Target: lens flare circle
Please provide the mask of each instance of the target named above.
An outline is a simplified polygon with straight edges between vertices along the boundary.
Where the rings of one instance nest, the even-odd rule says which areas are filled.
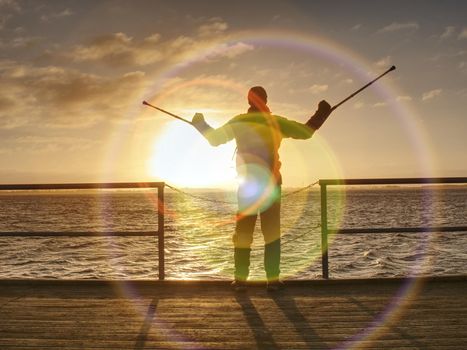
[[[278,197],[278,189],[270,169],[257,163],[243,163],[237,168],[240,177],[238,193],[239,211],[242,215],[253,215],[259,212],[265,212]]]
[[[199,51],[194,51],[185,61],[170,67],[154,76],[154,85],[150,86],[145,95],[156,96],[162,95],[162,89],[168,80],[179,75],[195,64],[204,64],[208,53],[232,43],[241,42],[252,45],[266,46],[302,52],[335,64],[349,72],[349,77],[365,83],[373,77],[370,63],[349,49],[329,40],[307,34],[281,30],[268,31],[242,32],[234,34],[220,41],[215,42]],[[396,99],[400,94],[390,81],[384,80],[374,85],[373,90],[385,101],[397,120],[404,126],[409,140],[418,154],[418,168],[421,176],[430,177],[434,172],[434,165],[431,155],[427,132],[419,121],[418,113]],[[409,280],[393,298],[384,311],[380,313],[368,327],[346,342],[341,344],[341,348],[357,348],[364,343],[368,347],[369,341],[377,338],[384,329],[384,325],[394,324],[404,313],[406,304],[417,292],[421,286],[416,279]],[[124,137],[127,130],[123,128],[115,134],[114,142],[110,144],[110,150],[108,159],[113,159],[115,153],[118,149],[119,140]],[[429,238],[420,244],[422,250],[429,242]],[[303,212],[303,218],[307,215]]]

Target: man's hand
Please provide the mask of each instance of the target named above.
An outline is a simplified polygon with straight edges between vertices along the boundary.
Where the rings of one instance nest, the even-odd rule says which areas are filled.
[[[197,113],[193,116],[192,121],[192,122],[195,126],[196,125],[204,124],[205,122],[204,115],[201,113]]]
[[[192,124],[204,137],[206,133],[211,128],[206,122],[202,113],[197,113],[193,116],[192,120]]]
[[[318,109],[315,113],[306,123],[306,125],[314,130],[318,130],[326,120],[331,113],[331,107],[330,105],[327,101],[324,100],[320,101],[318,105]]]
[[[331,107],[329,103],[325,100],[319,101],[317,113],[320,115],[326,116],[327,118],[331,112]]]

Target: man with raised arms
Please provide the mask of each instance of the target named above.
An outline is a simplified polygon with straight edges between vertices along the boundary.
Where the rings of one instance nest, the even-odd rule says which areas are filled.
[[[324,100],[319,103],[318,109],[312,117],[304,124],[272,114],[267,105],[267,94],[264,88],[260,86],[255,86],[250,89],[248,93],[249,108],[247,113],[238,115],[234,117],[221,127],[214,129],[206,123],[202,114],[198,113],[193,117],[192,123],[204,136],[213,147],[235,139],[237,146],[237,155],[236,160],[240,183],[237,194],[238,204],[235,232],[233,236],[235,269],[233,287],[238,291],[245,290],[249,272],[251,247],[254,229],[258,214],[261,220],[261,229],[265,240],[264,253],[264,264],[269,291],[280,289],[282,285],[279,279],[280,271],[280,212],[282,179],[280,171],[281,164],[278,151],[283,138],[308,139],[312,137],[313,133],[321,127],[331,112],[331,106]]]

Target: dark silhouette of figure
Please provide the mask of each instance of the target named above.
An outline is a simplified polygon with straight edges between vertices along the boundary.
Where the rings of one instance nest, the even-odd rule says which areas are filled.
[[[280,172],[281,163],[279,159],[278,151],[283,138],[304,139],[309,139],[313,134],[325,121],[331,112],[331,106],[324,100],[319,103],[317,112],[304,124],[272,114],[267,105],[267,94],[264,88],[260,86],[255,86],[250,89],[248,93],[249,108],[247,113],[238,115],[234,117],[221,127],[214,129],[206,123],[202,114],[198,113],[193,117],[192,123],[204,136],[212,146],[218,146],[235,138],[237,146],[237,153],[236,160],[240,183],[238,190],[238,209],[235,232],[233,236],[234,248],[235,278],[234,285],[237,290],[244,289],[249,274],[250,256],[253,233],[258,214],[261,220],[261,229],[265,240],[264,255],[264,265],[269,289],[274,290],[280,287],[280,214],[282,178]]]

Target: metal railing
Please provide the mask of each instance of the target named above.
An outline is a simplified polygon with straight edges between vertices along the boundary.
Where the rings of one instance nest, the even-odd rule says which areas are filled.
[[[128,236],[158,236],[158,280],[165,280],[164,231],[164,188],[166,184],[162,182],[128,182],[124,183],[83,183],[61,184],[22,184],[0,185],[0,191],[57,190],[107,189],[156,188],[158,193],[157,198],[158,226],[156,231],[139,231],[133,232],[129,231],[115,232],[28,232],[1,232],[0,237],[65,237]],[[439,227],[404,227],[382,228],[328,228],[327,191],[327,186],[350,185],[396,185],[419,184],[458,184],[467,183],[467,177],[449,178],[400,178],[378,179],[323,179],[319,181],[321,193],[321,239],[322,261],[322,278],[329,279],[328,238],[329,234],[337,234],[399,233],[442,232],[467,232],[467,226]]]
[[[165,182],[126,182],[124,183],[83,183],[61,184],[22,184],[0,185],[0,191],[57,190],[78,190],[93,189],[97,190],[102,189],[127,189],[142,188],[144,189],[157,188],[157,211],[158,218],[157,231],[142,231],[130,232],[126,231],[118,232],[2,232],[0,237],[75,237],[118,236],[122,237],[129,236],[135,237],[140,236],[158,236],[158,276],[159,280],[165,280],[164,233],[164,224],[165,220],[164,213],[164,192]]]
[[[325,280],[329,278],[329,273],[328,238],[329,234],[357,234],[380,233],[417,233],[440,232],[467,232],[467,226],[439,227],[404,227],[382,228],[328,228],[327,189],[328,186],[348,185],[403,185],[418,184],[422,185],[433,184],[458,184],[467,183],[467,177],[449,177],[447,178],[392,178],[370,179],[324,179],[319,181],[321,198],[321,239],[322,261],[322,276]]]

